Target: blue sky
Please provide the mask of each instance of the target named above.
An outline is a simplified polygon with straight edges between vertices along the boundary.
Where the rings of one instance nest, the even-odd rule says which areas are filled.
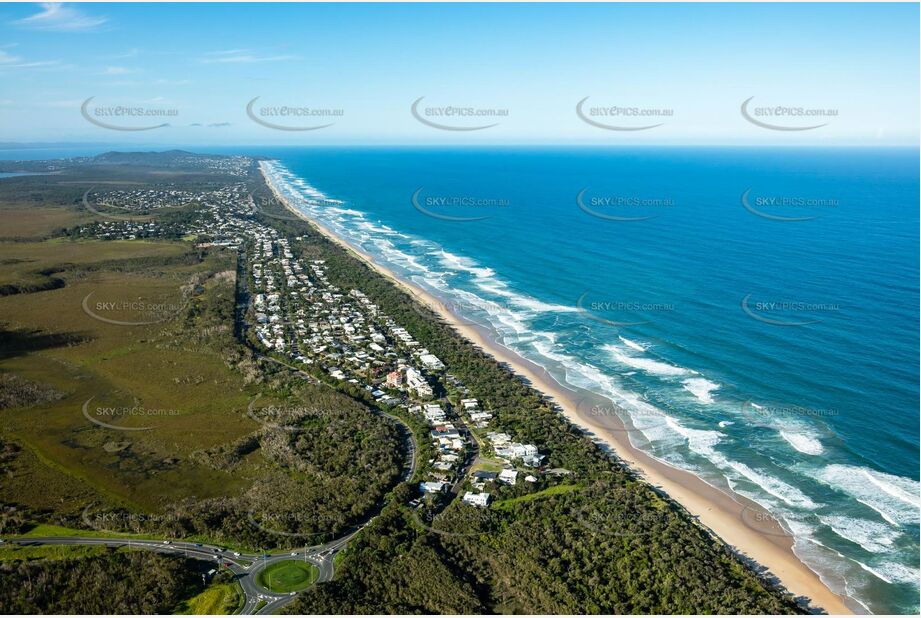
[[[0,141],[63,141],[162,144],[413,144],[559,143],[612,144],[917,144],[919,128],[919,8],[917,4],[606,4],[403,4],[399,5],[183,4],[7,4],[0,6]],[[448,106],[486,110],[487,117],[437,116],[438,110]],[[496,126],[478,130],[441,130],[416,119],[409,107],[422,96],[417,116],[450,127]],[[822,127],[808,130],[776,130],[746,120],[739,108],[750,97],[748,116],[777,128]],[[332,125],[311,131],[276,130],[259,122],[290,127]],[[144,131],[115,131],[91,120],[121,128],[169,125]],[[765,116],[778,106],[822,112],[784,113]],[[298,109],[300,116],[271,114],[281,105]],[[133,115],[106,116],[115,107],[132,107]],[[306,117],[305,109],[334,111]],[[585,117],[617,129],[601,128],[586,121]],[[581,118],[575,105],[587,97]],[[245,106],[259,96],[249,116]]]

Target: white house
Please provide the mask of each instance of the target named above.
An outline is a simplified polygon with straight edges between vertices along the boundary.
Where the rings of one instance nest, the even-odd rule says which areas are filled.
[[[419,358],[420,360],[425,366],[435,370],[440,370],[444,368],[444,364],[435,356],[427,353],[428,354],[421,354]]]
[[[420,490],[424,493],[441,493],[445,491],[448,486],[448,483],[440,482],[431,481],[420,483]]]
[[[478,493],[468,492],[467,491],[464,495],[462,499],[463,502],[479,508],[484,508],[488,506],[491,498],[490,494],[486,492]]]

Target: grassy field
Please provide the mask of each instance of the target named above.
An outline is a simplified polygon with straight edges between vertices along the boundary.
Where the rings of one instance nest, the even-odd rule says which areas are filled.
[[[581,489],[582,485],[572,484],[559,484],[540,491],[512,498],[497,501],[492,504],[492,507],[499,510],[508,509],[519,503],[535,500],[554,495],[575,491]]]
[[[269,565],[258,573],[257,582],[266,589],[278,593],[286,593],[299,591],[305,589],[315,581],[318,575],[318,569],[310,563],[294,560],[286,560]]]
[[[239,585],[234,583],[213,584],[199,594],[185,602],[181,608],[177,609],[177,613],[183,615],[228,615],[237,613],[242,607],[244,597]]]
[[[211,191],[240,177],[195,168],[151,167],[134,164],[79,165],[55,175],[3,179],[0,198],[0,330],[0,528],[5,536],[135,533],[144,538],[188,538],[232,548],[287,547],[292,532],[332,535],[353,525],[391,487],[399,471],[398,437],[388,421],[367,418],[367,408],[333,389],[309,384],[288,370],[262,363],[237,335],[237,252],[216,246],[198,247],[185,230],[199,216],[194,208],[163,214],[160,239],[92,240],[93,229],[66,232],[56,229],[99,219],[83,206],[83,193],[91,187],[179,186],[188,191]],[[246,413],[258,395],[257,415],[269,405],[303,404],[338,413],[305,420],[297,439],[275,432]],[[352,463],[366,456],[366,466]]]
[[[91,502],[155,512],[165,504],[190,496],[202,498],[235,494],[247,485],[253,471],[244,466],[233,475],[189,461],[193,452],[242,438],[257,426],[244,414],[249,398],[242,379],[213,350],[181,347],[170,311],[183,306],[182,286],[195,276],[204,277],[232,266],[232,260],[216,252],[200,260],[180,260],[192,249],[189,243],[133,241],[49,241],[36,243],[0,243],[0,271],[6,281],[27,281],[55,268],[65,284],[56,289],[0,297],[0,325],[7,341],[0,352],[0,370],[55,389],[63,396],[56,401],[35,406],[3,410],[0,416],[0,436],[6,435],[25,447],[17,458],[9,476],[0,483],[5,499],[34,509],[77,512]],[[89,417],[129,430],[113,430],[90,421],[82,411],[87,401]],[[132,326],[107,323],[93,316],[128,322],[160,321]],[[84,310],[84,301],[90,294],[92,314]]]
[[[60,208],[28,206],[7,206],[0,209],[0,215],[4,222],[0,238],[31,238],[47,236],[58,228],[69,227],[89,222],[93,220],[91,213],[81,212],[74,209],[68,210]]]
[[[24,546],[7,544],[0,545],[0,562],[12,562],[32,560],[60,560],[81,558],[102,555],[110,551],[108,548],[100,546],[43,545],[37,546]]]
[[[113,537],[136,538],[150,538],[144,535],[134,534],[105,532],[94,530],[79,529],[49,524],[38,524],[31,528],[26,532],[22,534],[14,535],[18,538],[64,537],[108,538]]]

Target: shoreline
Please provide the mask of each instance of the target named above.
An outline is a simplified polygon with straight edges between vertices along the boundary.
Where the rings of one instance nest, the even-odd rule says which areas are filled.
[[[498,343],[487,329],[460,320],[437,297],[415,284],[402,280],[386,267],[375,262],[372,257],[350,245],[322,225],[294,208],[269,180],[260,164],[260,173],[275,197],[294,215],[316,228],[319,232],[431,310],[466,339],[528,381],[532,387],[550,399],[569,422],[589,433],[597,444],[614,454],[643,480],[683,507],[692,518],[744,560],[765,568],[776,581],[795,597],[807,599],[810,608],[836,615],[856,613],[841,596],[831,591],[811,569],[797,557],[793,550],[793,540],[761,506],[727,489],[720,489],[689,472],[673,467],[631,445],[624,423],[615,415],[593,416],[580,411],[584,403],[594,401],[603,406],[606,399],[588,391],[561,385],[545,369]]]

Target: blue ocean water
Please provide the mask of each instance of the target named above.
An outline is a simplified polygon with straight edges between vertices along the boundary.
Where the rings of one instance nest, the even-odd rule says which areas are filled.
[[[755,500],[773,514],[795,540],[794,550],[828,585],[875,613],[914,613],[918,610],[919,546],[918,150],[735,148],[278,148],[258,151],[279,159],[269,165],[273,177],[304,211],[405,278],[431,290],[456,313],[491,330],[503,344],[545,368],[559,383],[588,389],[617,405],[580,410],[589,414],[617,414],[628,424],[630,441],[657,457]]]
[[[795,552],[830,585],[874,613],[916,613],[918,608],[919,496],[918,469],[918,154],[916,150],[687,148],[579,149],[250,148],[202,147],[193,151],[262,154],[279,158],[274,174],[305,211],[400,274],[435,293],[456,313],[491,330],[503,344],[540,365],[562,384],[588,389],[618,405],[599,409],[592,399],[580,413],[617,414],[627,422],[631,441],[655,456],[755,500],[777,517],[795,540]],[[2,152],[0,159],[29,159],[92,155],[115,148],[97,147]]]

